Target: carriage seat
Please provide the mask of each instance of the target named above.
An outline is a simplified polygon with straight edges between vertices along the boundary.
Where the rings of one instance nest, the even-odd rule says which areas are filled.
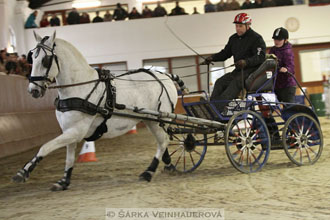
[[[250,74],[248,78],[245,81],[245,87],[247,91],[247,93],[252,93],[256,91],[260,92],[264,92],[271,91],[273,87],[274,81],[275,80],[271,78],[275,72],[277,64],[277,61],[274,59],[266,59],[260,66],[257,70]]]

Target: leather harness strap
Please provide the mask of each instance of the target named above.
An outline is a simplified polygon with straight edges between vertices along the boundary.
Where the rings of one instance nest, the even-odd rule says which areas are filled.
[[[84,139],[87,141],[94,141],[100,138],[107,130],[106,122],[112,115],[113,111],[115,107],[116,99],[116,88],[111,84],[112,76],[109,70],[99,70],[98,68],[99,79],[93,88],[91,92],[87,95],[86,99],[78,98],[77,97],[60,100],[57,96],[54,103],[58,111],[65,112],[74,110],[82,112],[91,115],[96,115],[98,112],[104,119],[102,123],[101,123],[95,131],[92,136]],[[106,87],[104,92],[97,105],[90,102],[88,100],[91,95],[99,84],[99,82],[104,82]],[[106,98],[104,107],[99,107],[102,101],[106,92]]]

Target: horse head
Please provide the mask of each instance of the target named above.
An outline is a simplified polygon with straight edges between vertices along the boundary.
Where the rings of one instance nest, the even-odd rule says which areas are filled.
[[[41,38],[38,34],[34,32],[34,34],[37,44],[35,48],[29,51],[28,57],[28,61],[32,66],[32,70],[31,75],[29,78],[30,84],[29,82],[28,92],[35,98],[43,97],[48,86],[54,79],[58,74],[60,70],[59,67],[58,59],[56,55],[55,50],[56,45],[55,42],[56,33],[55,30],[51,37],[47,36]]]

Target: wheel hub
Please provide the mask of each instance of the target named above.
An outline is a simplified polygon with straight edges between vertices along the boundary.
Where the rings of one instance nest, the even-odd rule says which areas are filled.
[[[184,142],[184,147],[187,152],[193,152],[191,151],[195,150],[196,145],[195,144],[196,140],[195,139],[192,135],[193,134],[188,134],[187,137]]]

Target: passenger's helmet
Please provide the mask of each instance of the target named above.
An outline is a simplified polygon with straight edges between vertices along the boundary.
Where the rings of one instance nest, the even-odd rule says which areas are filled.
[[[287,30],[285,28],[281,27],[276,29],[275,30],[273,34],[273,37],[271,38],[278,40],[285,40],[289,38],[289,34]]]
[[[233,23],[238,24],[250,24],[252,23],[252,19],[251,18],[248,14],[244,13],[238,13],[240,14],[236,15]]]

